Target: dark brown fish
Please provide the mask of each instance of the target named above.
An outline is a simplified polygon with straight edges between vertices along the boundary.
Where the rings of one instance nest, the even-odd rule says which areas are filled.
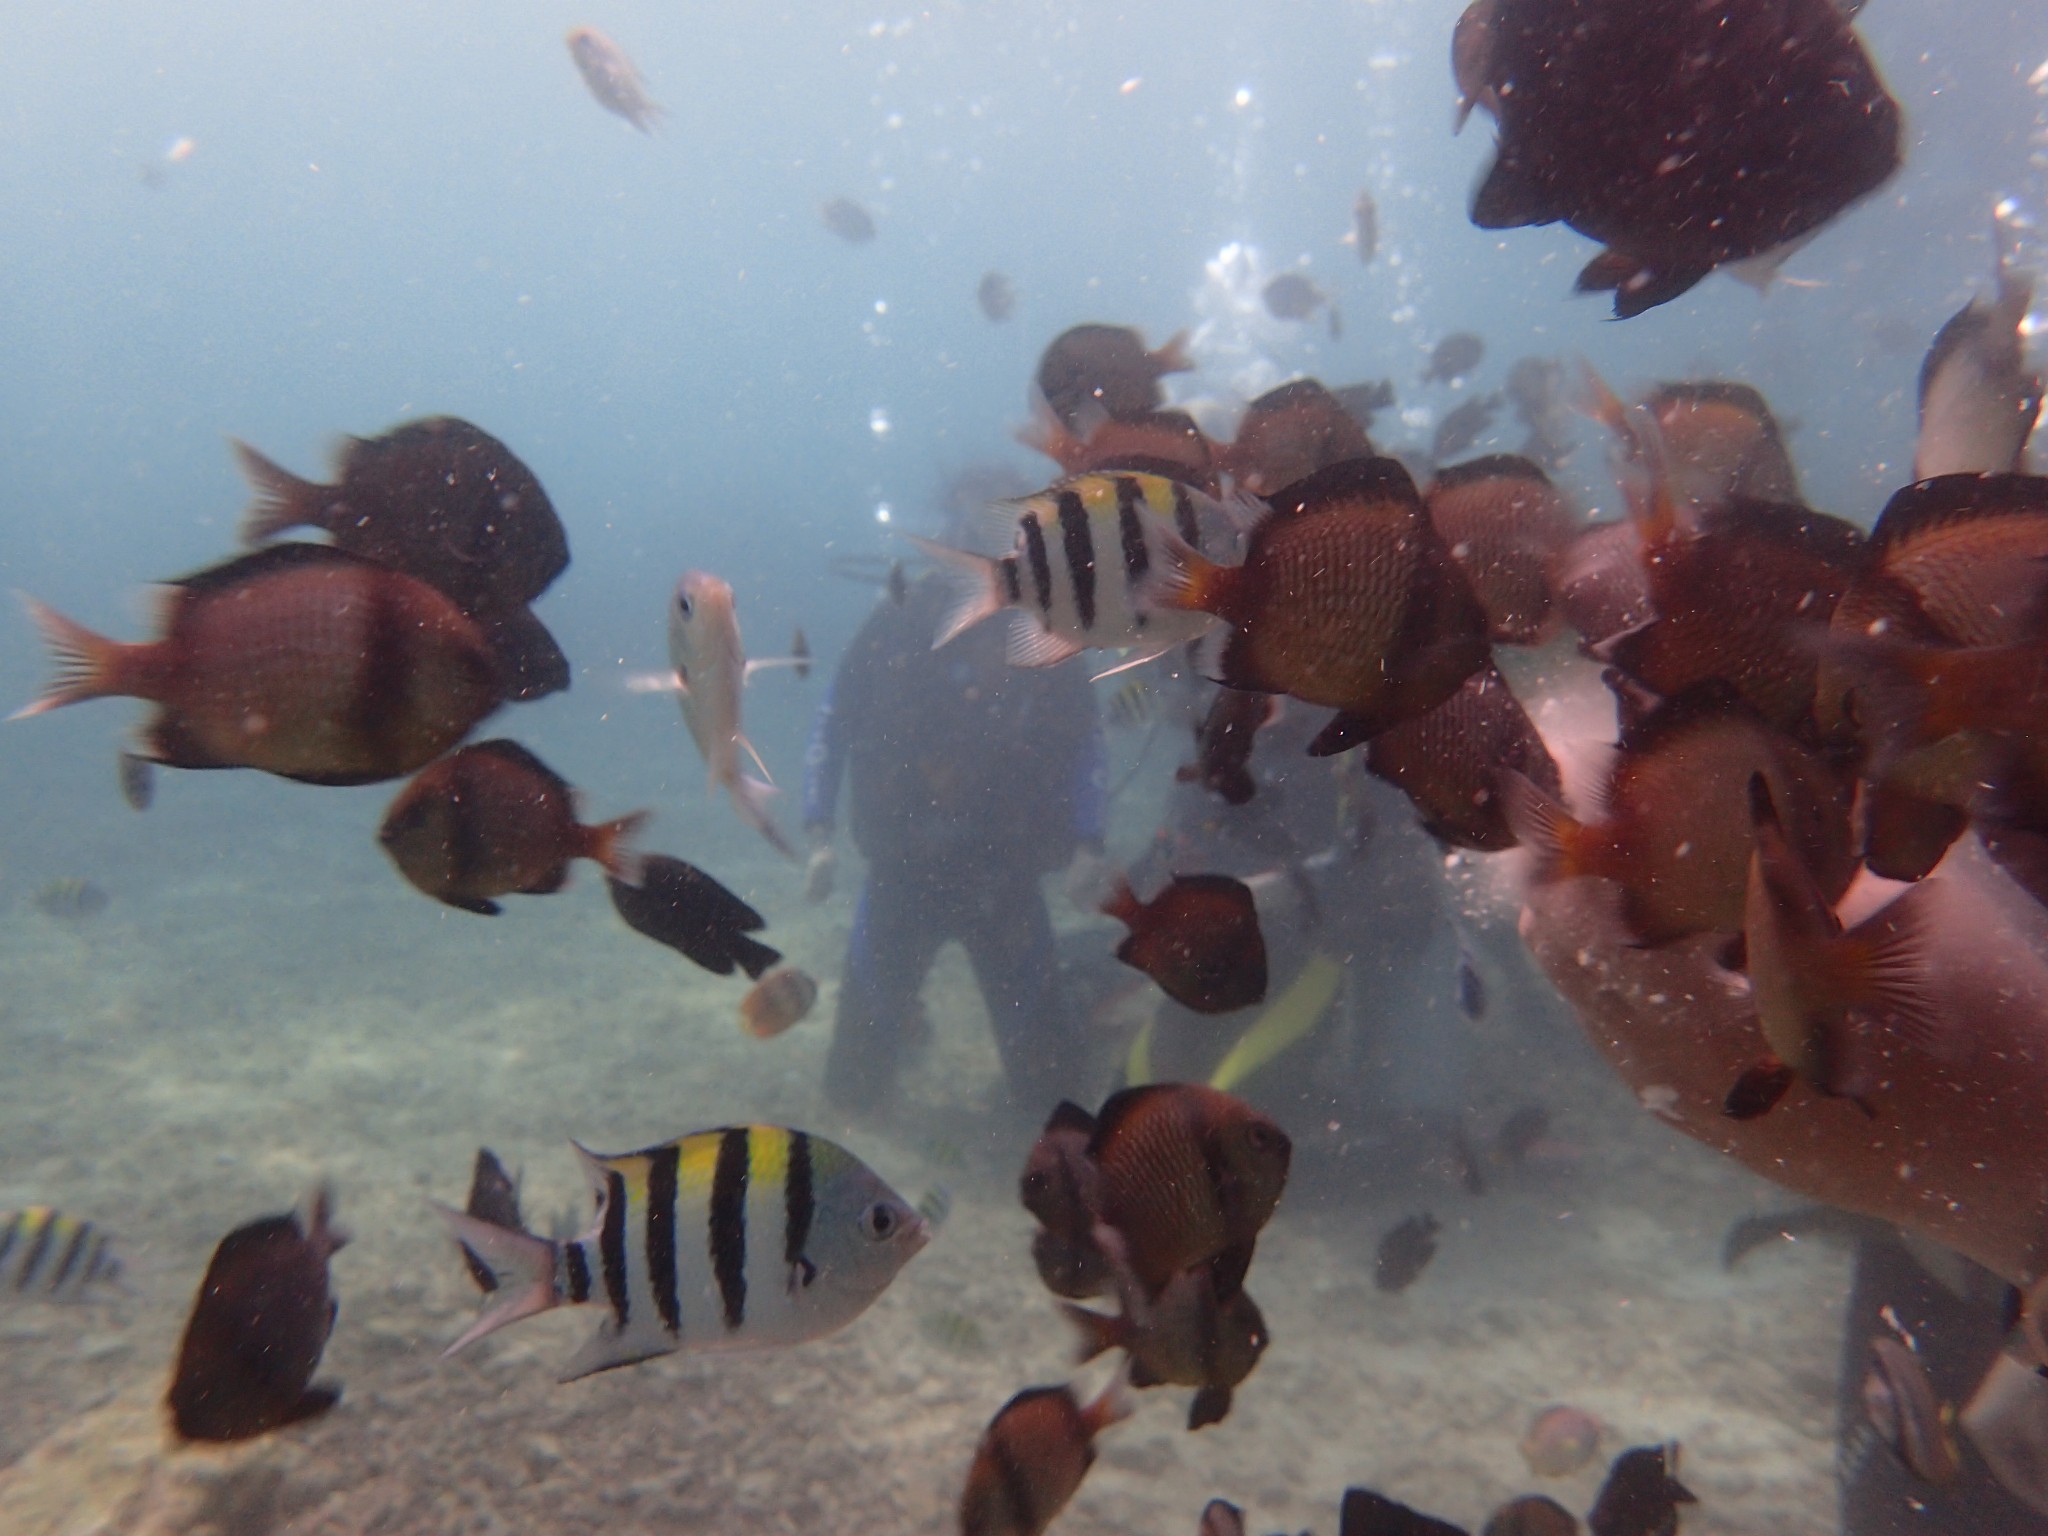
[[[976,296],[978,305],[987,320],[993,323],[1003,323],[1013,315],[1017,302],[1017,291],[1011,279],[1001,271],[991,270],[984,274],[977,285]]]
[[[323,1413],[340,1399],[339,1386],[311,1384],[339,1309],[330,1292],[329,1259],[349,1239],[330,1224],[331,1196],[323,1186],[313,1196],[309,1221],[294,1213],[264,1218],[233,1230],[216,1247],[184,1331],[168,1402],[177,1432],[185,1440],[223,1442],[243,1440]]]
[[[1861,1389],[1866,1418],[1884,1442],[1918,1479],[1938,1487],[1954,1482],[1963,1470],[1952,1428],[1953,1412],[1938,1400],[1920,1356],[1894,1336],[1880,1335],[1871,1340],[1872,1359]]]
[[[1391,379],[1340,386],[1330,392],[1363,433],[1370,435],[1377,414],[1394,408],[1395,392]]]
[[[820,209],[821,220],[827,229],[850,244],[864,244],[876,239],[877,229],[874,219],[867,209],[858,202],[842,195],[828,200]]]
[[[1901,116],[1857,38],[1830,0],[1792,0],[1731,10],[1682,0],[1479,0],[1485,23],[1465,97],[1485,100],[1499,121],[1498,155],[1473,200],[1471,222],[1485,230],[1563,222],[1606,247],[1578,276],[1580,291],[1613,291],[1615,315],[1630,317],[1683,294],[1718,266],[1781,253],[1888,180],[1901,162]]]
[[[819,992],[818,983],[805,972],[794,967],[783,967],[760,979],[740,1003],[741,1026],[744,1032],[758,1039],[770,1039],[785,1032],[808,1016],[816,1002]]]
[[[1277,319],[1293,322],[1308,320],[1319,309],[1326,310],[1329,335],[1332,340],[1342,339],[1341,317],[1336,306],[1310,278],[1298,271],[1284,271],[1271,278],[1261,290],[1262,301],[1268,313]]]
[[[593,28],[579,27],[568,32],[565,42],[588,89],[602,107],[622,118],[641,133],[650,133],[664,110],[647,96],[640,75],[631,61],[613,41]]]
[[[1173,1276],[1155,1297],[1124,1270],[1118,1288],[1123,1310],[1110,1316],[1067,1303],[1061,1308],[1080,1333],[1079,1361],[1086,1362],[1115,1347],[1128,1352],[1130,1385],[1142,1389],[1163,1384],[1197,1387],[1186,1425],[1192,1432],[1227,1417],[1236,1387],[1248,1377],[1271,1340],[1265,1319],[1247,1291],[1239,1289],[1227,1300],[1219,1297],[1210,1268],[1200,1264]]]
[[[1676,1536],[1679,1520],[1679,1506],[1699,1502],[1677,1479],[1679,1448],[1676,1443],[1666,1446],[1634,1447],[1621,1453],[1613,1464],[1587,1521],[1591,1536]]]
[[[1354,200],[1351,239],[1355,253],[1361,263],[1369,265],[1375,258],[1379,242],[1379,223],[1376,203],[1368,189],[1361,189]]]
[[[1195,728],[1196,760],[1175,770],[1177,782],[1197,782],[1232,805],[1247,804],[1256,794],[1256,785],[1248,766],[1259,731],[1278,717],[1279,701],[1271,695],[1224,687],[1218,690],[1204,716]]]
[[[1365,431],[1338,397],[1314,379],[1300,379],[1275,388],[1253,401],[1244,414],[1233,442],[1221,451],[1221,460],[1242,487],[1256,495],[1268,495],[1333,464],[1370,457],[1373,451]]]
[[[1435,1256],[1440,1225],[1431,1213],[1421,1213],[1404,1219],[1385,1234],[1376,1251],[1374,1283],[1379,1290],[1390,1293],[1402,1292],[1417,1279]]]
[[[1421,378],[1423,383],[1436,382],[1451,383],[1472,373],[1484,357],[1484,339],[1473,333],[1457,332],[1447,336],[1434,345]]]
[[[642,856],[640,884],[631,885],[612,877],[607,882],[613,905],[629,928],[671,948],[713,974],[730,975],[736,967],[756,981],[781,959],[780,952],[748,936],[767,925],[758,912],[707,874],[684,861],[659,853]]]
[[[1129,1415],[1131,1406],[1119,1383],[1114,1383],[1085,1408],[1068,1387],[1031,1387],[1017,1394],[1001,1409],[985,1430],[967,1478],[960,1509],[961,1536],[1039,1536],[1073,1496],[1095,1459],[1094,1439],[1103,1429]]]
[[[548,894],[563,888],[571,860],[586,857],[602,865],[612,878],[633,883],[643,867],[628,842],[649,815],[641,811],[592,827],[577,821],[572,788],[528,750],[509,740],[495,739],[466,747],[420,772],[395,799],[379,829],[379,841],[404,876],[422,892],[460,910],[494,916],[502,909],[494,898],[513,893]]]
[[[1555,630],[1549,574],[1573,533],[1571,512],[1542,469],[1528,458],[1512,455],[1491,455],[1439,469],[1425,496],[1431,519],[1487,612],[1495,642],[1530,645],[1543,643]]]
[[[30,600],[31,611],[57,658],[59,675],[49,692],[16,715],[33,715],[91,698],[132,696],[158,704],[135,755],[169,766],[197,768],[251,767],[305,782],[336,785],[372,783],[409,774],[453,745],[500,703],[499,671],[479,629],[450,599],[428,584],[337,548],[282,543],[177,580],[161,610],[162,639],[132,644],[109,640]]]
[[[1187,371],[1193,366],[1185,350],[1186,333],[1178,333],[1160,348],[1147,351],[1139,334],[1128,327],[1086,323],[1066,330],[1045,349],[1036,372],[1036,387],[1054,413],[1072,430],[1093,424],[1098,410],[1118,419],[1146,415],[1165,403],[1157,381],[1167,373]]]
[[[1517,839],[1498,790],[1499,772],[1505,768],[1529,778],[1554,798],[1563,795],[1560,773],[1535,726],[1491,662],[1465,680],[1456,694],[1424,715],[1380,731],[1367,743],[1366,765],[1373,774],[1403,791],[1417,810],[1425,830],[1445,844],[1491,852],[1514,847]]]
[[[1019,441],[1052,459],[1070,476],[1102,471],[1122,471],[1161,475],[1215,496],[1221,494],[1215,448],[1191,416],[1182,411],[1152,411],[1122,419],[1099,412],[1081,413],[1094,419],[1084,436],[1071,429],[1047,408],[1039,408],[1031,425],[1018,433]]]
[[[1252,894],[1243,881],[1221,874],[1176,875],[1156,897],[1141,903],[1126,880],[1119,879],[1101,910],[1131,929],[1115,951],[1118,959],[1152,977],[1170,998],[1199,1013],[1224,1013],[1250,1006],[1265,998],[1268,977],[1265,947]]]
[[[1539,1495],[1529,1495],[1514,1499],[1496,1511],[1481,1530],[1480,1536],[1579,1536],[1582,1527],[1576,1517],[1552,1499]]]
[[[1369,1489],[1351,1488],[1345,1491],[1340,1508],[1340,1536],[1469,1536],[1462,1528],[1422,1513]]]
[[[1064,1100],[1057,1105],[1029,1153],[1020,1182],[1020,1202],[1042,1225],[1034,1237],[1033,1256],[1043,1282],[1055,1295],[1082,1300],[1102,1293],[1110,1283],[1109,1263],[1093,1237],[1101,1209],[1101,1175],[1088,1151],[1096,1129],[1095,1118],[1077,1105]]]
[[[1736,499],[1795,505],[1802,500],[1797,477],[1779,426],[1763,395],[1750,385],[1724,381],[1689,381],[1658,384],[1646,403],[1661,432],[1679,493],[1705,505]]]
[[[1459,93],[1453,121],[1453,134],[1460,132],[1475,106],[1499,120],[1499,99],[1492,82],[1493,32],[1504,0],[1474,0],[1461,15],[1454,28],[1451,53],[1452,74]]]
[[[1175,1274],[1198,1265],[1210,1265],[1218,1296],[1226,1301],[1240,1289],[1259,1233],[1270,1218],[1286,1185],[1292,1142],[1277,1124],[1232,1095],[1194,1084],[1155,1084],[1121,1090],[1102,1105],[1088,1152],[1100,1174],[1100,1219],[1122,1238],[1128,1266],[1150,1293],[1157,1293]]]
[[[526,1230],[520,1210],[517,1178],[509,1174],[491,1149],[481,1146],[477,1152],[465,1211],[468,1215],[508,1230],[522,1232]],[[487,1293],[497,1290],[499,1282],[496,1273],[472,1250],[465,1245],[462,1249],[470,1275],[481,1290]]]
[[[1431,439],[1430,455],[1433,461],[1440,463],[1463,452],[1477,442],[1490,430],[1502,403],[1502,397],[1496,393],[1469,398],[1449,412],[1438,423]]]
[[[1234,687],[1287,695],[1346,712],[1339,736],[1310,746],[1311,754],[1337,749],[1436,708],[1489,659],[1486,614],[1434,528],[1406,470],[1388,458],[1332,465],[1283,490],[1251,534],[1242,566],[1217,566],[1187,548],[1180,563],[1160,576],[1159,604],[1215,613],[1233,628],[1214,663],[1220,680]]]

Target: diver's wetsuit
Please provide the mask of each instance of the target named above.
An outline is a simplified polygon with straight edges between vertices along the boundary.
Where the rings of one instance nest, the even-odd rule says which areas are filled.
[[[874,1106],[891,1092],[921,985],[942,943],[956,938],[966,950],[987,1007],[1008,1081],[1026,1113],[1040,1114],[1060,1096],[1082,1065],[1069,1010],[1063,1006],[1041,876],[1063,866],[1079,846],[1101,844],[1106,810],[1106,754],[1092,692],[1078,662],[1045,669],[1012,668],[1004,659],[1006,623],[992,619],[934,651],[930,644],[948,601],[944,583],[931,576],[913,586],[902,604],[882,603],[852,641],[817,715],[806,760],[803,820],[814,833],[832,826],[842,769],[851,781],[851,834],[870,866],[854,919],[827,1068],[826,1092],[846,1107]]]

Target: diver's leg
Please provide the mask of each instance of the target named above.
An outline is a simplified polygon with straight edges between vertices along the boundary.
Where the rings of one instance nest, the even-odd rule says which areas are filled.
[[[1008,1085],[1019,1109],[1029,1116],[1043,1116],[1062,1095],[1075,1091],[1081,1065],[1071,1019],[1063,1006],[1050,916],[1038,877],[1020,872],[979,881],[971,888],[956,888],[952,927],[967,953],[986,1007]]]
[[[943,908],[926,884],[898,865],[872,864],[856,908],[838,999],[825,1076],[826,1095],[837,1105],[851,1109],[871,1108],[885,1101],[894,1090],[904,1044],[905,1027],[944,934],[940,921]]]

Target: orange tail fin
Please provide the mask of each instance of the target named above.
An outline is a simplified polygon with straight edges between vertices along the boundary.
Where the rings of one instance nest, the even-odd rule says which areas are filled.
[[[1076,1363],[1086,1363],[1114,1348],[1125,1346],[1129,1342],[1128,1331],[1121,1317],[1098,1312],[1069,1303],[1062,1303],[1060,1309],[1074,1326],[1077,1333]]]
[[[626,885],[637,887],[641,884],[644,872],[644,858],[630,843],[652,818],[650,811],[636,811],[620,818],[583,829],[585,836],[584,854],[602,866],[608,875]]]
[[[1502,769],[1497,776],[1497,788],[1506,818],[1520,844],[1531,851],[1530,883],[1541,885],[1596,872],[1587,865],[1584,828],[1561,804],[1524,775],[1512,769]]]
[[[246,545],[257,545],[293,527],[309,523],[319,487],[289,472],[241,440],[229,438],[242,472],[254,491],[254,499],[244,517],[240,535]]]
[[[56,677],[39,698],[15,712],[9,719],[26,718],[89,699],[125,695],[134,691],[129,682],[126,661],[131,653],[149,648],[111,640],[71,620],[26,594],[21,597],[41,632],[56,665]]]
[[[1188,350],[1190,335],[1186,329],[1182,329],[1149,354],[1153,364],[1161,374],[1195,371],[1196,365]]]

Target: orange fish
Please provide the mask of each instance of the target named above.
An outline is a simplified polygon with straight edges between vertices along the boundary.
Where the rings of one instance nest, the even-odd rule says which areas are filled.
[[[1373,449],[1365,431],[1336,395],[1315,379],[1300,379],[1274,388],[1251,402],[1240,423],[1234,441],[1221,452],[1224,464],[1246,490],[1259,495],[1269,495],[1321,469],[1347,460],[1371,457]]]
[[[762,977],[740,1002],[741,1030],[757,1039],[773,1038],[791,1028],[808,1016],[816,1002],[819,991],[817,982],[801,969],[784,966]]]
[[[1218,566],[1184,545],[1155,569],[1158,605],[1217,614],[1234,630],[1214,661],[1220,680],[1234,687],[1283,694],[1346,712],[1344,732],[1310,745],[1311,755],[1322,755],[1438,706],[1489,659],[1487,616],[1434,528],[1406,470],[1390,459],[1366,459],[1330,466],[1285,489],[1252,532],[1242,566]]]
[[[1440,470],[1425,495],[1430,517],[1488,614],[1492,637],[1498,643],[1533,645],[1544,643],[1556,629],[1548,570],[1572,538],[1571,513],[1539,465],[1518,455],[1489,455]]]
[[[1268,981],[1266,952],[1252,893],[1242,881],[1220,874],[1177,876],[1150,902],[1140,902],[1126,879],[1119,878],[1101,910],[1131,929],[1116,951],[1116,958],[1152,977],[1171,998],[1198,1013],[1223,1013],[1250,1006],[1264,999]]]
[[[960,1507],[961,1536],[1039,1536],[1074,1495],[1095,1459],[1094,1439],[1104,1428],[1130,1415],[1132,1408],[1121,1382],[1115,1382],[1085,1408],[1068,1387],[1032,1387],[1018,1393],[999,1411],[984,1432],[968,1475]]]
[[[251,767],[312,784],[354,785],[401,777],[445,752],[500,703],[499,672],[483,635],[447,596],[423,582],[334,547],[281,543],[170,583],[159,640],[128,644],[105,638],[30,599],[30,609],[58,661],[58,679],[43,696],[17,713],[17,719],[97,697],[138,696],[159,706],[135,755],[168,766],[196,768]]]
[[[471,745],[431,765],[412,780],[392,804],[380,828],[379,841],[407,879],[422,892],[458,909],[493,916],[502,910],[493,898],[512,893],[549,894],[565,885],[571,860],[586,857],[602,865],[610,876],[632,885],[640,879],[641,862],[627,845],[649,814],[641,811],[594,827],[577,822],[572,788],[528,750],[513,741],[497,739]]]

